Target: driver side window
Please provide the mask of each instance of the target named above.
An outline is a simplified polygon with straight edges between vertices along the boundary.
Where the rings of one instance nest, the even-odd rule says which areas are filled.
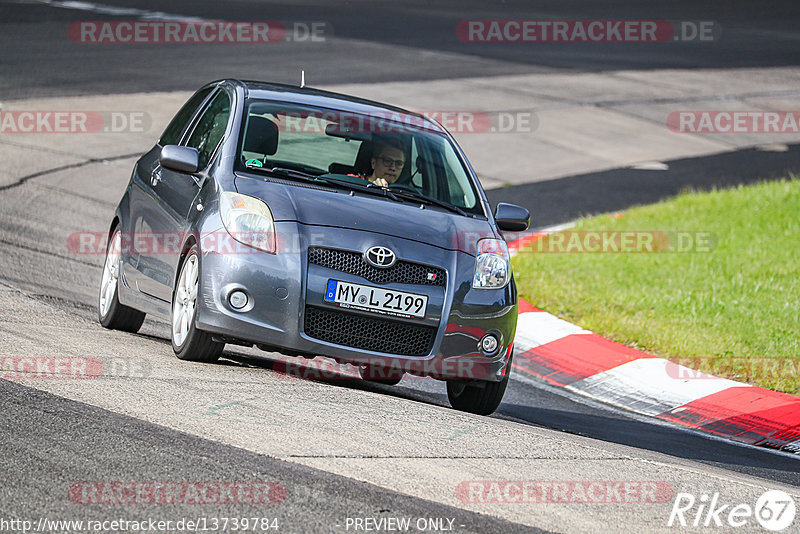
[[[163,146],[170,145],[176,145],[180,143],[181,135],[196,112],[213,88],[209,87],[198,92],[189,99],[173,118],[167,127],[159,140],[159,145]]]
[[[224,136],[230,114],[231,99],[224,91],[220,91],[212,101],[199,119],[186,145],[197,149],[199,154],[199,168],[203,169],[207,166],[214,152]]]

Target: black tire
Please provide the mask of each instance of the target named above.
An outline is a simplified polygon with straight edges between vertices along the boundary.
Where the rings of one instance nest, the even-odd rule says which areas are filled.
[[[193,245],[184,258],[181,264],[172,301],[170,328],[171,334],[171,342],[174,353],[181,360],[209,363],[217,361],[226,343],[214,341],[211,334],[197,329],[195,324],[197,309],[196,305],[192,308],[191,316],[188,321],[188,330],[186,336],[180,344],[176,344],[174,323],[176,303],[179,295],[178,288],[185,270],[194,256],[199,274],[199,259],[197,246]],[[197,294],[194,301],[199,300],[199,294]]]
[[[120,303],[118,297],[120,280],[118,274],[116,280],[113,284],[113,295],[108,297],[109,303],[104,315],[103,310],[103,285],[105,281],[106,270],[106,264],[109,260],[109,254],[112,253],[112,244],[120,232],[116,227],[109,238],[102,276],[100,286],[100,292],[98,296],[98,321],[104,328],[135,333],[140,329],[145,319],[146,314],[138,310],[124,305]],[[119,273],[121,268],[121,257],[116,266],[117,273]]]
[[[505,377],[499,382],[484,381],[477,383],[464,380],[447,380],[447,387],[448,398],[451,405],[454,409],[479,415],[489,415],[495,412],[502,400],[507,387],[511,371],[511,359],[509,359]]]
[[[359,367],[359,373],[362,379],[375,383],[390,386],[397,385],[402,379],[404,375],[403,372],[379,366],[367,364],[361,364]]]

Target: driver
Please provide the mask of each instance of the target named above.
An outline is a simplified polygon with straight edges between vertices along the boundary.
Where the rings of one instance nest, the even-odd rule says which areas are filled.
[[[382,187],[387,187],[398,179],[403,169],[405,162],[405,151],[401,142],[394,139],[390,139],[376,144],[371,161],[372,173],[365,178],[375,184]]]

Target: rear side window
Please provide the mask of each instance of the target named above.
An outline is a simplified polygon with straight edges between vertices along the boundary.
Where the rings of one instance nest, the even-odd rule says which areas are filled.
[[[197,149],[199,153],[199,168],[205,168],[224,135],[230,114],[230,98],[224,91],[220,91],[203,113],[186,145]]]
[[[174,117],[165,130],[159,141],[160,146],[180,144],[181,135],[199,107],[212,90],[214,88],[210,87],[198,92],[189,99]]]

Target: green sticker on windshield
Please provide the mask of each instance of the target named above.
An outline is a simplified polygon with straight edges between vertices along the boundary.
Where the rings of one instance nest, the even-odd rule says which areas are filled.
[[[246,161],[246,165],[249,166],[259,167],[263,167],[263,165],[261,161],[257,159],[251,159]]]

